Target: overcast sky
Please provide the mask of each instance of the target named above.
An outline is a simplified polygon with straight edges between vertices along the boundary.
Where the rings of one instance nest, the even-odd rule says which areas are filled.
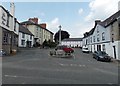
[[[77,37],[83,37],[83,34],[87,31],[91,30],[94,26],[94,21],[98,19],[103,20],[104,20],[113,14],[118,11],[118,1],[120,0],[91,0],[84,2],[83,1],[83,0],[79,2],[44,2],[15,2],[15,15],[19,22],[25,21],[29,19],[30,18],[38,17],[39,19],[39,23],[47,23],[47,29],[48,29],[55,33],[57,32],[59,28],[58,27],[60,24],[62,27],[62,29],[68,31],[70,35],[70,37],[74,38]],[[1,4],[8,10],[10,9],[10,3],[8,2],[4,3]]]

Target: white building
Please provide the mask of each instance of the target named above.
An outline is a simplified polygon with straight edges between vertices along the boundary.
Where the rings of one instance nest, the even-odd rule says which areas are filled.
[[[108,53],[108,55],[116,59],[120,59],[120,53],[119,55],[120,49],[120,19],[119,21],[120,15],[120,11],[117,12],[105,20],[101,22],[102,21],[96,21],[95,24],[94,28],[90,31],[85,33],[84,35],[83,42],[83,46],[87,46],[90,52],[91,50],[91,52],[98,51],[106,51],[104,52]]]
[[[21,25],[20,24],[19,33],[19,39],[18,46],[21,47],[33,47],[34,37],[34,35],[25,27]]]
[[[14,10],[15,8],[14,3],[11,3],[11,11],[10,12],[4,8],[4,7],[0,5],[0,49],[2,49],[8,54],[10,54],[13,50],[17,50],[18,42],[18,38],[19,24],[17,20],[14,16]]]
[[[82,47],[82,38],[70,38],[62,40],[61,44],[64,45],[66,45],[72,47]]]

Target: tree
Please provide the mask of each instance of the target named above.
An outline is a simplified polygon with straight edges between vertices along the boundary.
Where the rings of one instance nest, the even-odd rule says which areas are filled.
[[[61,40],[66,39],[64,38],[69,38],[69,36],[70,36],[68,32],[66,31],[61,30]],[[59,40],[59,31],[55,34],[54,38],[55,42],[58,42]]]
[[[46,46],[48,46],[48,43],[46,39],[43,43],[43,47]]]
[[[46,47],[53,48],[51,47],[56,47],[57,44],[55,42],[48,40],[49,41],[45,40],[42,45],[44,47],[42,48]]]

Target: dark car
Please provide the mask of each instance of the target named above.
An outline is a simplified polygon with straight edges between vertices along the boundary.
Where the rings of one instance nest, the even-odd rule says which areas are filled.
[[[0,49],[0,57],[7,55],[6,54],[6,52],[2,49]]]
[[[102,51],[95,51],[93,54],[93,58],[97,59],[97,61],[109,61],[110,62],[111,61],[111,57],[109,56],[108,55],[106,52]]]

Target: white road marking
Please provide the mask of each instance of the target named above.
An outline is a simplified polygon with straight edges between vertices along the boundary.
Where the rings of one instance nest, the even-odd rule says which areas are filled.
[[[32,78],[34,77],[26,76],[22,76],[10,75],[3,75],[6,77],[17,78]]]
[[[12,77],[16,78],[18,76],[10,75],[3,75],[6,77]]]
[[[85,65],[77,64],[65,64],[60,63],[58,64],[62,66],[66,66],[77,67],[85,67]]]

